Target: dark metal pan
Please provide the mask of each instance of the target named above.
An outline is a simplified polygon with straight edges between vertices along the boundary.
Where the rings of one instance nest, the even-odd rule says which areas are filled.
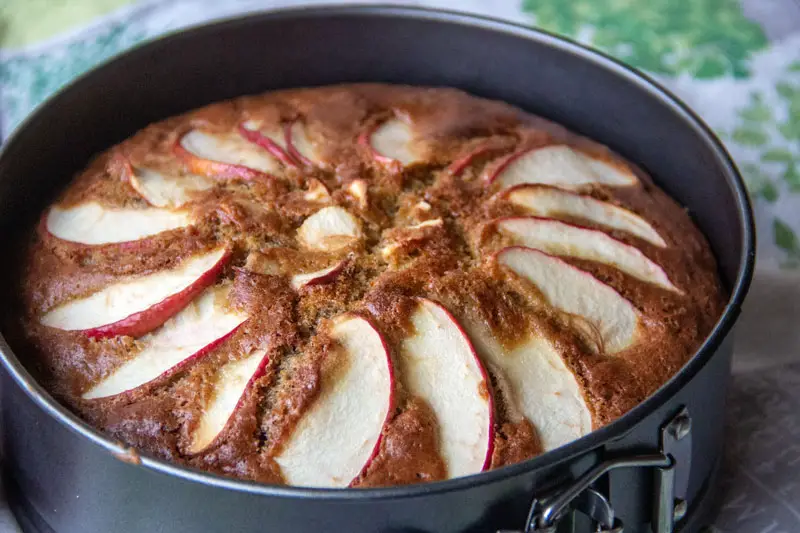
[[[710,242],[731,297],[722,317],[694,358],[657,393],[616,422],[562,448],[523,463],[469,477],[424,485],[368,490],[330,490],[267,486],[217,477],[133,454],[101,435],[52,400],[5,341],[0,342],[3,367],[2,394],[4,473],[25,531],[86,532],[186,532],[327,531],[360,532],[555,531],[611,530],[624,522],[626,531],[698,531],[713,495],[722,439],[724,402],[731,355],[731,331],[752,276],[755,229],[742,181],[719,141],[691,111],[651,80],[603,55],[552,35],[504,22],[446,12],[394,7],[333,7],[270,12],[195,28],[142,45],[86,74],[41,106],[9,139],[0,156],[0,228],[8,259],[3,275],[14,263],[11,235],[30,223],[88,158],[151,122],[218,100],[280,88],[363,81],[452,86],[483,96],[504,100],[564,124],[606,144],[649,171],[663,189],[685,205]]]

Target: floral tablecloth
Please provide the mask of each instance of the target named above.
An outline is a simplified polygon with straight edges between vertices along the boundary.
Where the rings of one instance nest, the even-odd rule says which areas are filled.
[[[424,0],[401,2],[479,13],[546,28],[594,45],[655,76],[701,114],[725,142],[745,176],[755,207],[759,241],[756,279],[737,331],[737,343],[728,422],[729,441],[725,471],[726,499],[715,527],[718,531],[772,533],[800,532],[800,241],[800,0]],[[1,0],[0,5],[0,139],[9,134],[32,109],[60,86],[105,58],[163,32],[211,19],[278,6],[337,3],[328,1],[256,0],[174,0]],[[12,516],[0,509],[0,532],[16,531]]]

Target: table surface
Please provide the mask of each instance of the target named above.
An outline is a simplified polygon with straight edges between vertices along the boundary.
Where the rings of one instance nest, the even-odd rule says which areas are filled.
[[[755,280],[736,330],[734,369],[726,423],[727,439],[723,476],[725,499],[715,530],[742,533],[774,533],[800,531],[800,330],[800,157],[800,0],[653,0],[634,2],[623,0],[424,0],[409,2],[385,1],[381,3],[414,4],[473,12],[542,27],[594,45],[651,74],[696,109],[724,141],[746,178],[754,204],[758,233],[758,261]],[[39,103],[60,86],[98,62],[134,44],[167,31],[203,21],[278,6],[338,3],[329,1],[253,0],[177,0],[3,0],[0,10],[0,139],[7,134]],[[18,531],[0,495],[0,533]]]

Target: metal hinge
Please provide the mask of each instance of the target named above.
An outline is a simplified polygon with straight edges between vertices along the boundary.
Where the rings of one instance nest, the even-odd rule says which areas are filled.
[[[686,497],[691,466],[691,419],[688,411],[684,406],[674,417],[661,428],[659,453],[613,458],[603,461],[575,480],[545,496],[534,498],[524,529],[518,530],[501,530],[496,533],[556,533],[560,521],[573,512],[583,513],[591,519],[597,533],[623,533],[624,528],[621,521],[616,515],[608,498],[592,487],[601,477],[614,470],[625,468],[654,468],[654,494],[652,527],[653,533],[672,533],[687,512]]]

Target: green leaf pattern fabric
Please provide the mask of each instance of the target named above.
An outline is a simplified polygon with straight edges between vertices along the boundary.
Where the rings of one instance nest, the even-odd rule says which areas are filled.
[[[772,25],[787,26],[780,18],[794,16],[794,31],[775,32],[771,26],[746,15],[747,8],[764,7],[756,0],[691,0],[684,2],[669,0],[577,0],[570,2],[546,0],[523,0],[523,8],[535,23],[549,30],[566,34],[599,48],[653,75],[693,106],[724,140],[743,174],[754,202],[759,236],[759,267],[800,268],[797,236],[800,232],[800,6],[791,1],[773,2]],[[779,34],[770,39],[767,32]]]
[[[729,75],[735,78],[744,78],[750,75],[749,62],[751,52],[767,47],[767,40],[761,28],[744,17],[737,2],[725,0],[697,0],[681,2],[673,0],[581,0],[566,2],[547,0],[524,0],[523,9],[534,16],[538,24],[552,31],[578,37],[586,35],[591,43],[640,68],[656,74],[672,76],[687,74],[698,79],[712,79]]]

